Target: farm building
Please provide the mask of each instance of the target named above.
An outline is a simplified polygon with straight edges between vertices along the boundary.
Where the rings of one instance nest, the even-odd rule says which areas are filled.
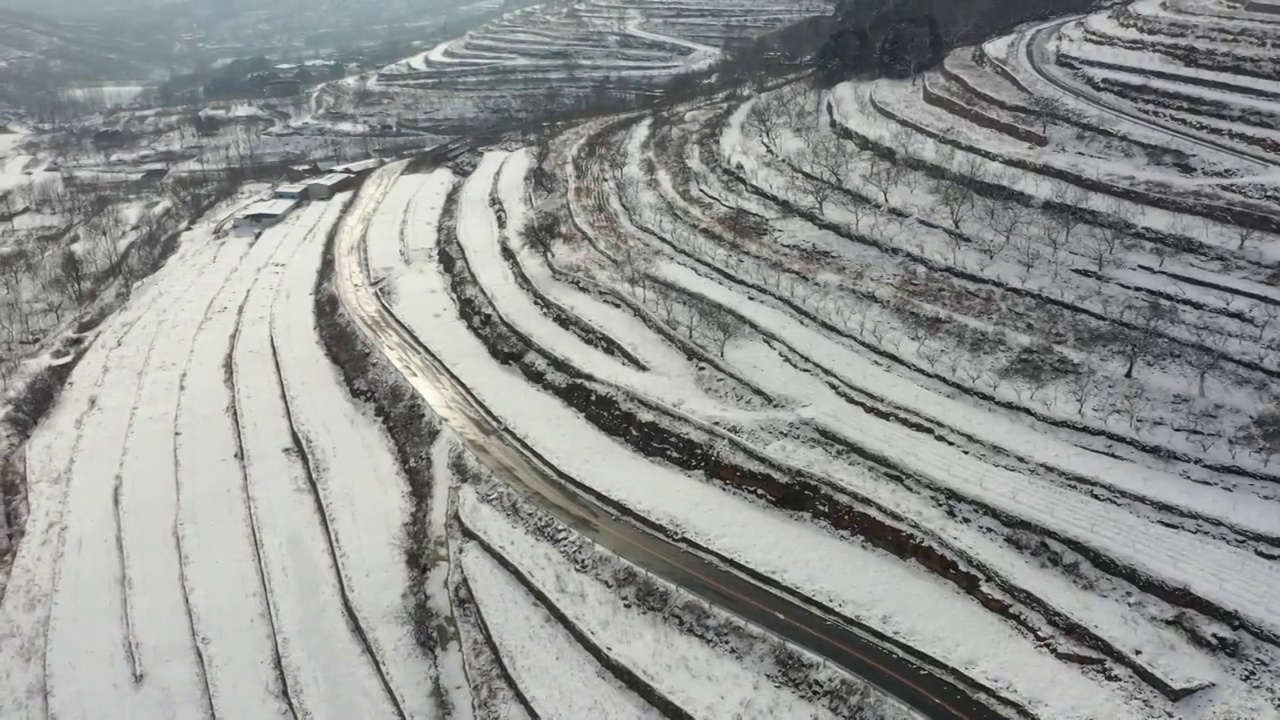
[[[291,166],[287,171],[287,177],[292,182],[299,183],[308,179],[325,174],[331,171],[335,164],[330,161],[324,161],[320,162],[312,162]]]
[[[335,172],[321,177],[306,181],[307,196],[314,200],[327,199],[340,192],[351,187],[355,180],[355,176],[345,173]]]
[[[278,186],[274,191],[274,197],[278,199],[288,199],[299,200],[307,198],[308,189],[306,184],[286,184]]]
[[[333,172],[349,174],[359,177],[366,175],[379,167],[383,164],[383,160],[378,158],[372,158],[365,160],[336,166],[332,168]]]
[[[232,224],[236,228],[254,229],[258,230],[273,226],[282,220],[299,205],[299,201],[294,199],[278,199],[264,200],[252,204],[241,210],[235,217]]]

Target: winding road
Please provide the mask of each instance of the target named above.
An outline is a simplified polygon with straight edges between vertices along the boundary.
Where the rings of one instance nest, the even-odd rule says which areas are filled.
[[[1061,78],[1052,70],[1048,42],[1062,26],[1079,19],[1080,15],[1054,20],[1030,29],[1021,39],[1028,67],[1042,79],[1063,93],[1091,106],[1104,113],[1120,117],[1133,123],[1177,138],[1201,147],[1246,161],[1263,170],[1268,170],[1280,167],[1280,160],[1271,155],[1245,150],[1237,146],[1208,139],[1198,134],[1186,131],[1166,123],[1159,122],[1117,103],[1109,102],[1087,88],[1082,88]]]
[[[936,669],[910,649],[766,581],[679,538],[673,539],[640,516],[624,518],[622,508],[564,474],[515,434],[511,433],[433,352],[402,323],[383,300],[369,274],[364,240],[371,220],[394,178],[394,172],[385,168],[370,178],[339,229],[335,250],[335,274],[339,297],[355,322],[475,456],[499,478],[527,493],[551,514],[601,546],[705,600],[803,648],[864,679],[928,717],[948,719],[1006,717],[1011,711],[1003,706],[1000,713],[982,699],[984,691]]]

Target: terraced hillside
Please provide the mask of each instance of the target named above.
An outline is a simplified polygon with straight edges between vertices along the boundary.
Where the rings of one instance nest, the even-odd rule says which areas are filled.
[[[1221,3],[1141,3],[1085,18],[1054,21],[954,54],[915,81],[849,82],[819,93],[798,78],[756,97],[719,97],[665,111],[603,118],[569,129],[544,148],[485,152],[475,169],[392,175],[368,237],[367,271],[391,312],[507,431],[579,486],[616,509],[918,653],[999,712],[1050,717],[1274,717],[1280,616],[1279,440],[1280,218],[1266,117],[1277,108],[1263,51],[1280,27]],[[476,514],[517,514],[497,494],[465,492],[453,501],[463,526],[455,552],[478,597],[497,585],[515,544],[472,549]],[[509,666],[509,684],[531,692],[534,681]],[[561,609],[578,601],[552,596],[541,603]],[[1135,24],[1145,46],[1124,47]],[[502,613],[481,597],[470,611]],[[1195,58],[1170,49],[1193,42]]]
[[[548,105],[573,102],[576,98],[628,88],[634,92],[654,92],[659,83],[677,74],[707,70],[718,60],[725,42],[758,36],[806,17],[829,12],[829,3],[813,0],[772,4],[748,0],[717,0],[711,3],[687,3],[674,0],[593,0],[539,5],[507,14],[461,37],[441,43],[425,53],[381,69],[374,87],[392,96],[433,108],[441,118],[460,118],[486,108],[510,117],[512,113],[546,112]],[[419,91],[405,96],[405,89]]]

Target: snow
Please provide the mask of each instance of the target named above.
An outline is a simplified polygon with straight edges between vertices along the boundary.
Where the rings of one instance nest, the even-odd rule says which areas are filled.
[[[891,558],[835,537],[810,523],[787,516],[640,457],[600,433],[573,410],[527,384],[522,376],[494,361],[458,317],[438,269],[428,266],[395,281],[393,306],[418,337],[428,338],[439,357],[509,428],[561,470],[674,531],[681,532],[847,614],[878,628],[1008,691],[1034,706],[1065,715],[1100,716],[1125,707],[1138,717],[1143,709],[1036,648],[1023,636],[942,581]],[[348,274],[359,234],[353,218],[339,236],[340,275],[349,295],[364,292]],[[381,197],[362,191],[352,217],[371,214]],[[411,374],[408,380],[429,399],[437,392]],[[392,362],[400,365],[399,350],[387,350]],[[872,587],[859,579],[877,577]],[[839,575],[828,572],[830,567],[841,567]]]
[[[756,665],[751,665],[724,652],[619,598],[614,590],[583,573],[545,541],[520,529],[499,511],[481,501],[471,487],[459,489],[459,515],[463,523],[525,574],[536,587],[601,647],[694,717],[784,718],[828,718],[831,713],[774,684]]]
[[[314,287],[328,231],[352,198],[348,192],[329,200],[330,208],[316,228],[298,243],[296,252],[286,268],[272,314],[271,324],[291,413],[309,457],[341,571],[356,616],[368,635],[373,652],[382,666],[407,718],[431,718],[435,712],[432,701],[434,667],[415,642],[405,597],[409,579],[401,538],[412,500],[391,445],[374,419],[353,404],[347,389],[319,343],[314,316]],[[366,715],[380,703],[372,702],[359,712]]]
[[[515,579],[505,573],[498,563],[473,544],[464,544],[461,550],[461,564],[479,610],[508,671],[538,714],[545,717],[594,718],[662,718],[661,714],[628,689],[595,660]]]
[[[509,228],[520,228],[525,214],[522,187],[528,164],[527,153],[512,155],[502,151],[489,151],[461,190],[458,206],[458,241],[480,286],[488,295],[499,314],[530,337],[548,353],[568,358],[597,378],[636,390],[662,404],[710,418],[741,418],[741,412],[709,397],[697,384],[693,367],[668,347],[649,372],[638,370],[590,345],[546,315],[518,285],[500,250],[502,241],[493,211],[489,203],[490,193],[502,170],[501,197],[509,215]],[[633,320],[616,329],[639,333],[628,337],[627,345],[647,348],[645,355],[654,356],[665,341],[659,341],[651,330],[638,328],[639,321]]]
[[[104,708],[139,717],[273,717],[293,708],[316,716],[395,716],[387,691],[354,633],[340,594],[339,569],[354,588],[350,601],[409,717],[432,717],[431,666],[412,640],[402,608],[405,561],[395,541],[407,504],[392,453],[373,422],[355,409],[318,344],[311,307],[312,288],[326,232],[343,212],[344,197],[313,205],[258,238],[215,237],[215,216],[203,220],[181,238],[178,252],[103,329],[28,447],[31,515],[0,610],[0,653],[21,660],[0,666],[0,716],[54,714],[63,717],[100,717]],[[332,554],[289,429],[284,394],[270,350],[274,332],[284,350],[282,362],[305,444],[326,443],[324,451],[311,453],[338,550]]]
[[[449,467],[450,455],[456,444],[446,431],[442,431],[431,450],[431,483],[429,503],[430,548],[426,552],[429,565],[425,580],[425,590],[429,606],[453,631],[440,634],[440,646],[436,650],[440,688],[453,707],[454,716],[462,720],[473,718],[475,700],[469,679],[460,626],[454,611],[449,589],[456,576],[456,565],[450,555],[453,544],[449,535],[449,524],[453,509],[450,496],[456,483]]]
[[[263,200],[250,205],[241,210],[238,215],[242,217],[257,216],[273,216],[284,215],[290,212],[300,204],[298,200],[294,199],[281,198],[275,199]]]
[[[12,717],[35,714],[61,709],[73,717],[96,713],[105,701],[136,708],[162,711],[165,700],[150,694],[134,703],[129,670],[124,664],[120,563],[113,557],[99,568],[92,567],[94,553],[115,556],[110,500],[119,457],[99,435],[122,441],[128,425],[104,412],[105,407],[128,414],[134,403],[143,356],[164,318],[158,308],[165,309],[194,283],[214,256],[214,248],[189,245],[137,295],[137,300],[110,322],[77,369],[50,416],[31,439],[27,455],[30,513],[25,540],[20,544],[0,611],[0,655],[20,662],[6,662],[0,670],[0,714]],[[95,516],[101,534],[95,537],[67,527],[70,519],[87,520],[93,509],[71,495],[95,492],[108,517]],[[90,662],[86,674],[75,676],[58,696],[56,682],[44,679],[47,672],[68,672],[67,663]],[[84,637],[69,636],[67,624],[82,622],[100,626]],[[54,649],[52,619],[55,609],[62,627],[57,630],[72,647]],[[175,698],[169,709],[200,709],[199,697]],[[78,588],[82,594],[54,600],[55,587],[60,591]],[[87,604],[83,621],[72,614],[68,604]],[[107,573],[99,585],[91,585],[94,569]],[[101,464],[85,467],[88,457],[98,457]],[[78,659],[77,655],[94,651],[106,654]],[[86,487],[86,478],[92,473],[97,485]],[[180,648],[175,661],[182,663]]]
[[[296,709],[304,714],[321,710],[349,717],[371,712],[379,717],[394,714],[349,625],[336,582],[337,569],[330,555],[316,502],[308,488],[307,470],[294,447],[279,377],[273,370],[272,319],[281,274],[294,255],[309,244],[310,238],[336,221],[342,204],[310,204],[287,225],[270,230],[272,244],[277,248],[266,272],[260,275],[248,296],[234,350],[236,397],[250,507],[253,512],[285,670]]]
[[[1183,65],[1162,54],[1135,50],[1091,42],[1081,33],[1082,23],[1071,23],[1066,25],[1057,33],[1054,43],[1059,56],[1079,57],[1127,67],[1139,72],[1146,70],[1177,74],[1188,78],[1216,82],[1280,95],[1280,82],[1246,75],[1214,71]]]

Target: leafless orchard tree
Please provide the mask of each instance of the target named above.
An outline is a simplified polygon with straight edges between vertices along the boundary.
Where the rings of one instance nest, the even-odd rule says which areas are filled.
[[[1187,439],[1206,453],[1214,445],[1222,438],[1222,425],[1220,421],[1222,406],[1200,400],[1188,400],[1180,405],[1180,420],[1187,435]]]
[[[743,336],[747,330],[747,326],[740,317],[709,301],[699,300],[696,310],[702,319],[702,323],[720,357],[724,358],[729,343],[736,338]]]
[[[962,231],[964,221],[971,217],[975,209],[975,194],[972,188],[961,182],[955,182],[941,178],[933,180],[931,187],[932,193],[939,202],[939,206],[947,220],[957,232]]]
[[[1144,418],[1152,403],[1151,399],[1144,386],[1133,381],[1120,398],[1120,407],[1131,431],[1138,431],[1138,422]]]
[[[1142,301],[1132,300],[1124,305],[1120,312],[1121,318],[1133,326],[1124,331],[1121,347],[1127,366],[1124,376],[1127,380],[1133,378],[1137,365],[1144,359],[1151,356],[1152,352],[1160,345],[1162,332],[1177,318],[1176,310],[1157,300]]]
[[[1076,405],[1076,415],[1083,418],[1084,408],[1102,387],[1101,376],[1090,367],[1086,366],[1068,379],[1066,394]]]
[[[914,157],[918,152],[921,146],[921,137],[913,130],[905,125],[895,124],[889,135],[889,144],[895,155],[900,159]]]
[[[1240,225],[1236,225],[1233,230],[1237,241],[1237,251],[1244,251],[1247,245],[1251,244],[1261,233],[1253,228]]]
[[[1224,358],[1229,340],[1227,335],[1212,328],[1196,325],[1189,326],[1198,347],[1190,347],[1187,353],[1187,363],[1197,372],[1198,386],[1198,397],[1206,398],[1206,378],[1214,370],[1219,367]]]
[[[653,261],[653,256],[651,252],[637,243],[629,242],[621,242],[615,253],[615,259],[620,276],[640,297],[642,302],[647,302],[650,272]]]
[[[1249,424],[1242,428],[1238,433],[1239,441],[1249,447],[1254,455],[1258,456],[1262,460],[1264,467],[1268,467],[1280,454],[1280,407],[1273,406],[1258,411],[1252,418]]]
[[[1033,116],[1036,122],[1036,127],[1042,135],[1046,135],[1056,119],[1069,122],[1080,120],[1080,115],[1075,110],[1057,98],[1043,95],[1034,95],[1029,102],[1034,112]]]
[[[891,205],[891,195],[898,185],[904,173],[905,168],[896,161],[886,159],[868,152],[866,160],[866,168],[863,175],[868,184],[880,194],[882,201],[886,207]]]
[[[979,249],[989,260],[993,260],[1010,246],[1019,230],[1024,228],[1026,220],[1026,210],[1022,205],[1006,201],[1002,198],[984,198],[979,205],[979,216],[982,222],[990,232],[982,234],[979,244]]]
[[[1097,272],[1102,272],[1115,255],[1126,233],[1120,225],[1108,225],[1089,227],[1086,236],[1086,243],[1090,257],[1094,260]]]
[[[1268,329],[1280,319],[1280,307],[1266,302],[1255,307],[1250,313],[1258,327],[1257,341],[1262,342]]]
[[[804,196],[817,214],[824,214],[828,203],[844,185],[852,170],[854,157],[847,144],[827,133],[819,133],[807,146],[805,151],[799,159],[799,166],[806,170],[807,174],[796,173],[794,189]]]
[[[753,105],[746,119],[747,127],[758,134],[762,144],[769,155],[776,156],[778,143],[782,133],[786,128],[785,117],[787,113],[781,105],[784,101],[781,94],[768,94],[759,98]]]

